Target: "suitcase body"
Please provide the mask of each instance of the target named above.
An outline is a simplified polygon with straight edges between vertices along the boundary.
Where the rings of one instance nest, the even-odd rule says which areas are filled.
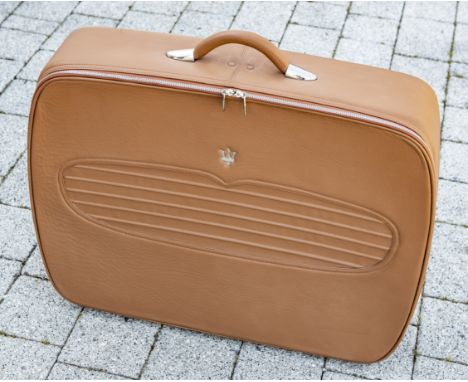
[[[29,138],[29,168],[31,199],[39,245],[52,283],[65,298],[80,305],[225,336],[354,361],[371,362],[387,357],[400,341],[419,297],[428,258],[434,218],[439,144],[439,117],[436,97],[429,86],[414,77],[375,68],[279,50],[255,35],[243,32],[228,32],[203,40],[182,36],[88,27],[72,33],[42,72],[31,108]]]

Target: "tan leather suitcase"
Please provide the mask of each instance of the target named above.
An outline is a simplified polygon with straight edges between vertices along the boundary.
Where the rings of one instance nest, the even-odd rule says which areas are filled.
[[[434,219],[439,143],[439,117],[437,99],[429,86],[417,78],[381,69],[285,51],[252,33],[237,31],[223,32],[205,39],[125,30],[90,28],[73,31],[42,72],[32,104],[29,134],[29,169],[31,197],[38,239],[50,279],[60,294],[76,304],[211,333],[317,354],[356,361],[373,362],[389,355],[402,338],[420,294],[429,252]]]

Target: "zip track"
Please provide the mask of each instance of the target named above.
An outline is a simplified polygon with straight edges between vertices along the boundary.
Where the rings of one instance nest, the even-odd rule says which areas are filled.
[[[425,142],[419,134],[413,130],[403,125],[381,118],[361,113],[303,101],[273,96],[257,93],[234,89],[202,84],[148,76],[133,74],[114,73],[102,71],[83,69],[65,69],[50,73],[40,81],[40,85],[44,83],[48,80],[63,75],[70,76],[94,78],[144,84],[160,87],[200,92],[209,94],[218,95],[222,97],[226,90],[232,90],[240,92],[244,95],[246,100],[256,101],[276,105],[289,107],[318,112],[334,116],[347,118],[379,125],[399,131],[414,138],[426,147]]]

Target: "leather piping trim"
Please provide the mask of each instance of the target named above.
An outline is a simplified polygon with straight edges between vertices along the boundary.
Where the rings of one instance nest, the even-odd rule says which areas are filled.
[[[184,192],[164,190],[164,189],[151,188],[140,186],[130,185],[122,183],[106,181],[95,179],[73,176],[65,176],[65,179],[75,180],[77,181],[107,185],[151,192],[156,192],[171,195],[180,196],[212,202],[223,203],[229,205],[257,210],[265,212],[273,212],[287,216],[296,217],[301,219],[320,222],[325,224],[338,226],[356,230],[356,231],[365,232],[374,235],[389,238],[390,236],[379,232],[361,229],[343,224],[310,217],[308,216],[290,212],[276,212],[268,208],[262,207],[256,205],[231,201],[228,201],[216,198],[208,197]]]
[[[385,246],[366,242],[361,240],[355,239],[349,237],[312,229],[305,228],[284,223],[280,223],[241,215],[237,214],[211,210],[190,206],[185,206],[180,204],[164,202],[149,199],[133,197],[88,190],[84,190],[73,188],[66,189],[71,192],[82,193],[112,198],[139,202],[181,209],[195,211],[220,216],[235,218],[240,220],[244,220],[280,227],[319,235],[333,238],[339,240],[347,241],[358,244],[384,250],[388,250],[391,246]],[[75,203],[84,203],[84,202],[73,200],[71,201]]]
[[[170,219],[198,223],[196,224],[208,225],[216,227],[225,228],[243,232],[251,233],[274,238],[301,243],[308,244],[312,246],[317,246],[347,253],[356,256],[380,261],[379,257],[348,250],[307,240],[292,238],[282,235],[274,235],[264,232],[258,230],[242,228],[226,224],[216,223],[205,221],[199,219],[180,217],[172,215],[161,213],[150,212],[132,208],[120,207],[105,204],[97,203],[75,200],[71,200],[71,203],[85,205],[94,206],[101,208],[113,209],[123,211],[127,211],[139,214],[162,217]],[[129,224],[136,224],[140,222],[129,222]],[[387,248],[381,248],[387,251],[391,247]],[[103,220],[107,219],[109,217],[103,217]]]
[[[162,217],[170,219],[189,222],[234,230],[242,232],[250,233],[282,240],[291,241],[334,250],[338,252],[347,253],[359,257],[380,261],[380,258],[366,254],[333,246],[301,239],[287,237],[283,235],[273,235],[258,230],[246,229],[224,224],[218,224],[197,219],[179,217],[167,214],[149,212],[131,208],[117,207],[105,204],[93,203],[71,200],[72,203],[77,204],[91,205],[104,208],[133,212],[139,214]],[[287,250],[279,247],[267,246],[247,241],[228,238],[222,238],[218,236],[194,232],[196,231],[185,230],[157,225],[137,222],[126,219],[119,219],[93,214],[89,215],[98,220],[111,221],[119,222],[132,225],[138,225],[173,232],[183,233],[194,236],[199,236],[221,241],[226,241],[264,249],[269,249],[278,252],[288,253],[294,255],[308,257],[322,261],[345,265],[355,268],[361,267],[353,263],[325,258],[303,252]]]
[[[165,226],[138,222],[126,219],[122,219],[107,217],[101,215],[89,214],[97,220],[103,220],[112,221],[125,224],[135,225],[174,232],[182,233],[193,236],[198,236],[212,239],[219,240],[265,249],[271,250],[275,252],[281,252],[291,254],[291,255],[314,259],[320,261],[327,262],[344,266],[348,266],[352,268],[360,268],[356,264],[345,261],[330,259],[321,256],[299,251],[293,251],[274,246],[262,245],[256,243],[243,240],[220,238],[219,236],[207,234],[175,228],[169,228]],[[242,256],[234,256],[238,258]],[[284,263],[276,263],[281,265]],[[200,250],[204,252],[204,249]],[[256,260],[261,262],[260,260]]]
[[[294,204],[309,208],[321,210],[333,213],[340,214],[382,224],[381,220],[367,216],[355,213],[342,211],[332,208],[299,201],[278,197],[262,193],[245,191],[246,190],[240,190],[230,189],[229,192],[252,196],[262,198],[288,203]],[[225,191],[223,188],[197,182],[185,181],[178,179],[152,175],[142,174],[130,171],[126,171],[111,169],[100,168],[95,166],[83,165],[75,165],[76,168],[88,169],[100,172],[105,172],[126,175],[150,179],[159,180],[204,188]]]

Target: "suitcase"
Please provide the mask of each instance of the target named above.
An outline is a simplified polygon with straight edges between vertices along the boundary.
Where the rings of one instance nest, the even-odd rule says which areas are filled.
[[[204,39],[183,36],[101,28],[86,28],[73,31],[42,71],[32,103],[29,130],[29,173],[31,200],[38,241],[51,282],[64,298],[83,306],[234,338],[353,361],[372,362],[388,356],[401,340],[419,297],[428,260],[433,225],[437,183],[440,122],[436,95],[424,81],[401,73],[282,50],[256,34],[240,31],[221,32]]]

